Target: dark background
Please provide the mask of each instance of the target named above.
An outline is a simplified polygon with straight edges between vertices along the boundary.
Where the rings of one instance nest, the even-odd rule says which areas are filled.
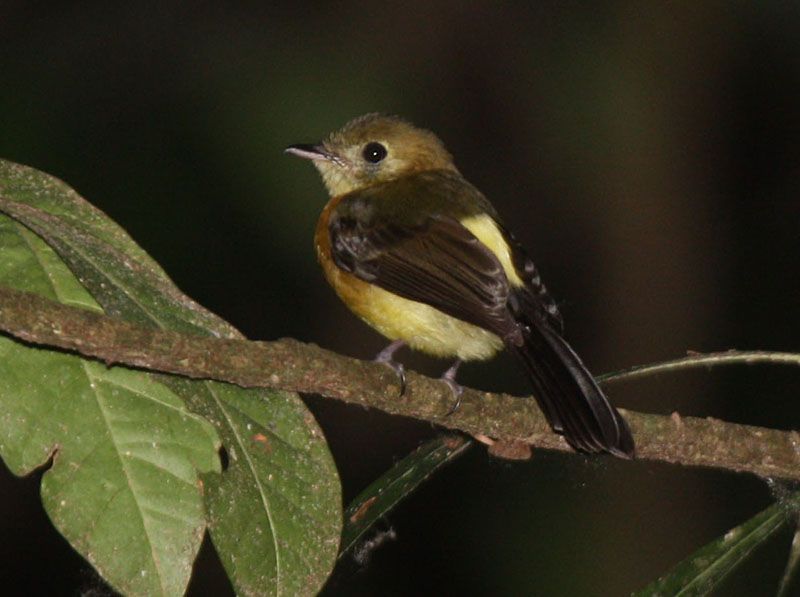
[[[800,349],[800,198],[800,8],[793,2],[684,3],[600,2],[473,3],[451,2],[358,3],[248,2],[73,3],[0,1],[0,156],[39,168],[65,180],[129,231],[187,293],[256,340],[291,336],[355,356],[370,358],[385,342],[341,306],[317,269],[311,238],[326,193],[311,165],[281,154],[289,143],[316,140],[356,115],[371,111],[397,113],[440,134],[463,173],[489,196],[536,260],[567,321],[567,336],[595,373],[684,355],[687,350]],[[476,448],[419,490],[384,524],[398,535],[373,553],[368,565],[349,564],[327,585],[329,595],[481,594],[620,595],[642,587],[694,550],[770,504],[777,488],[752,477],[711,470],[541,452],[531,462],[508,464]],[[670,375],[612,387],[609,393],[615,404],[640,411],[703,416],[784,429],[800,427],[799,372],[771,367],[746,367]],[[37,476],[17,480],[4,469],[0,483],[0,586],[6,591],[70,594],[102,589],[80,558],[62,541],[40,510]],[[433,426],[308,397],[340,468],[346,500],[435,431]],[[755,595],[773,592],[784,565],[790,535],[785,533],[724,587],[724,594]],[[465,367],[461,381],[481,388],[525,394],[528,387],[506,357]],[[205,548],[191,590],[195,595],[228,591],[211,551]],[[446,364],[403,353],[408,366],[437,375]]]

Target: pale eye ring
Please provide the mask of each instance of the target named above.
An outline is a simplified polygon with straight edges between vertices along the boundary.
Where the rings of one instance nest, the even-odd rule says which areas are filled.
[[[387,155],[387,149],[381,143],[375,142],[371,142],[366,144],[362,152],[363,158],[368,162],[376,164],[383,160]]]

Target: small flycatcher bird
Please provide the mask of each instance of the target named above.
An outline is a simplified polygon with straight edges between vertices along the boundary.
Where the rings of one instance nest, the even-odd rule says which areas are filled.
[[[607,452],[627,459],[634,456],[634,443],[627,423],[605,396],[580,359],[563,338],[563,322],[557,307],[543,284],[537,270],[484,195],[461,175],[441,141],[433,134],[392,116],[369,114],[353,120],[318,144],[294,144],[285,151],[313,161],[331,197],[318,220],[315,237],[316,251],[327,280],[351,311],[393,342],[377,357],[402,374],[402,367],[392,359],[395,351],[404,345],[438,357],[455,357],[455,363],[442,378],[459,395],[455,374],[461,361],[489,359],[504,347],[520,360],[533,386],[534,396],[554,431],[563,435],[570,445],[583,452]]]

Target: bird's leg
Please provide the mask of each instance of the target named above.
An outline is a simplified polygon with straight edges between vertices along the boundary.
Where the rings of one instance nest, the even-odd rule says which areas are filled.
[[[395,353],[406,344],[403,340],[395,340],[378,353],[373,361],[382,363],[390,367],[397,375],[400,385],[400,396],[404,395],[406,387],[406,382],[404,366],[393,358]]]
[[[461,398],[464,388],[455,381],[456,376],[459,368],[462,363],[462,359],[456,359],[453,363],[442,375],[439,380],[443,381],[450,388],[456,399],[453,405],[448,411],[446,417],[451,415],[461,406]]]

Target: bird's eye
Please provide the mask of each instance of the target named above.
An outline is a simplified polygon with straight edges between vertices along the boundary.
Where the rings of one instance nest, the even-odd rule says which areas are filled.
[[[362,154],[364,159],[368,162],[375,164],[383,160],[387,154],[387,150],[381,143],[375,142],[369,142],[364,148]]]

